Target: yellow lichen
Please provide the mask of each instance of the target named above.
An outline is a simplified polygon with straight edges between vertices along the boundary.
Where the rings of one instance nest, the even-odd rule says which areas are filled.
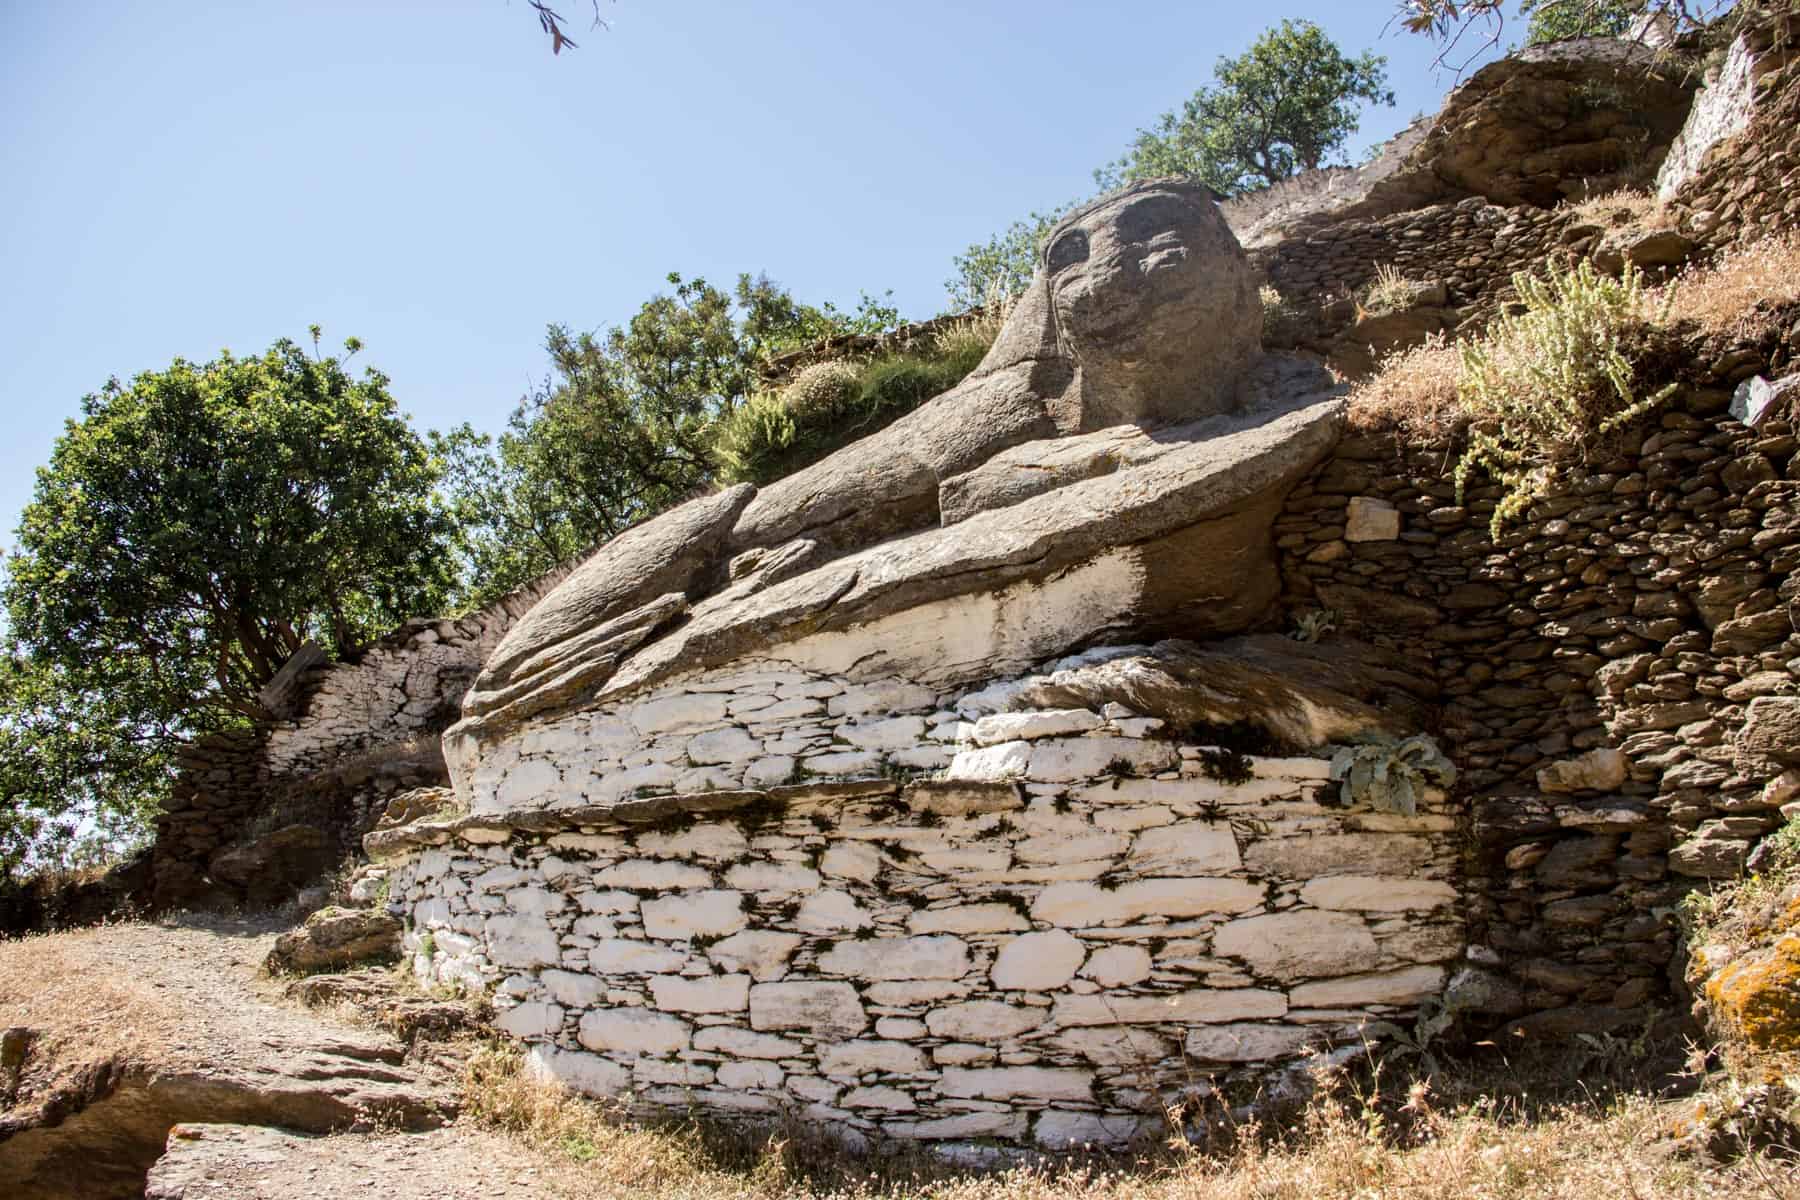
[[[1705,986],[1706,997],[1714,1014],[1737,1038],[1762,1051],[1800,1051],[1800,934],[1789,933],[1767,949],[1743,956],[1715,975]]]

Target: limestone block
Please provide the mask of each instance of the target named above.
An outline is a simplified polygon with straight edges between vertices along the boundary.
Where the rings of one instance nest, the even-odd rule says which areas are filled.
[[[1259,905],[1265,900],[1262,886],[1241,880],[1204,878],[1180,879],[1174,878],[1137,881],[1109,889],[1087,882],[1056,883],[1044,888],[1032,906],[1032,918],[1072,929],[1135,920],[1148,916],[1183,917],[1219,912],[1240,912]]]
[[[667,975],[650,977],[649,984],[655,1005],[659,1009],[672,1012],[712,1013],[738,1012],[747,1009],[750,976],[746,974],[694,977]]]
[[[1013,811],[1024,807],[1025,799],[1018,784],[1004,781],[948,780],[916,780],[906,786],[903,797],[904,803],[915,813],[932,813],[946,817],[968,816]]]
[[[1020,1140],[1026,1135],[1028,1115],[1022,1112],[994,1111],[990,1112],[976,1112],[924,1121],[884,1123],[882,1130],[890,1136],[920,1140],[966,1140],[977,1139]]]
[[[680,773],[674,766],[663,762],[652,762],[620,770],[607,772],[594,783],[583,787],[583,793],[592,803],[608,803],[631,797],[641,789],[661,789],[673,787]]]
[[[521,915],[497,915],[486,919],[485,936],[489,956],[496,965],[502,967],[530,968],[559,964],[560,948],[557,932],[541,917]]]
[[[562,911],[567,906],[567,898],[563,893],[539,887],[525,887],[508,892],[505,897],[506,907],[517,913],[544,916]]]
[[[1174,1040],[1149,1030],[1124,1026],[1071,1029],[1056,1036],[1050,1043],[1063,1052],[1079,1055],[1098,1066],[1148,1068],[1175,1054],[1178,1045]]]
[[[1576,757],[1552,763],[1536,772],[1539,791],[1556,794],[1586,790],[1613,791],[1627,780],[1629,763],[1622,750],[1602,746]]]
[[[1374,968],[1382,956],[1364,920],[1350,913],[1297,909],[1231,921],[1214,932],[1213,954],[1243,959],[1258,976],[1272,976],[1283,981],[1352,973]]]
[[[996,1000],[975,1000],[931,1010],[926,1016],[925,1023],[932,1036],[974,1042],[1001,1042],[1020,1035],[1042,1025],[1048,1013],[1042,1008],[1019,1006]]]
[[[747,972],[757,983],[779,980],[786,974],[788,961],[803,940],[801,935],[775,931],[747,929],[716,942],[707,948],[706,953],[713,962],[729,971]]]
[[[812,755],[802,759],[802,767],[816,774],[838,776],[875,774],[879,771],[881,764],[881,754],[871,751],[845,751]]]
[[[645,931],[650,937],[683,940],[699,935],[722,936],[737,932],[748,924],[748,916],[743,909],[741,892],[728,890],[710,890],[645,901],[641,907]]]
[[[939,1087],[944,1095],[961,1098],[996,1100],[1069,1101],[1086,1102],[1092,1100],[1093,1072],[1084,1070],[1027,1066],[994,1068],[948,1068],[943,1072]]]
[[[523,762],[506,772],[499,782],[495,794],[495,811],[543,808],[558,798],[562,783],[562,773],[551,763],[540,759]]]
[[[549,969],[541,972],[539,978],[556,1003],[575,1009],[585,1009],[598,1002],[602,989],[602,981],[593,975],[557,969]]]
[[[1250,756],[1250,762],[1253,776],[1259,779],[1283,779],[1314,782],[1325,782],[1330,778],[1330,759],[1306,756],[1292,757],[1274,757]]]
[[[700,1064],[645,1058],[639,1058],[632,1069],[634,1087],[641,1092],[653,1086],[665,1086],[687,1088],[706,1086],[714,1081],[715,1074],[713,1068]]]
[[[947,767],[953,755],[945,747],[929,744],[922,744],[894,750],[888,754],[888,761],[893,765],[911,770],[934,771]]]
[[[584,912],[610,915],[636,912],[639,907],[639,898],[630,892],[618,890],[591,890],[576,894],[574,898]]]
[[[1351,542],[1390,541],[1398,538],[1401,528],[1401,514],[1393,504],[1380,498],[1357,496],[1348,501],[1344,539]]]
[[[840,1085],[815,1076],[806,1076],[789,1076],[786,1082],[787,1090],[805,1100],[819,1104],[833,1104],[844,1089]]]
[[[968,944],[956,937],[947,935],[931,935],[903,938],[875,938],[839,942],[817,959],[818,969],[824,972],[869,980],[921,980],[956,979],[969,972],[970,962]]]
[[[1033,1129],[1033,1138],[1038,1146],[1051,1150],[1070,1150],[1088,1146],[1118,1148],[1126,1145],[1143,1132],[1156,1127],[1151,1119],[1138,1116],[1052,1109],[1044,1112],[1038,1119]]]
[[[1091,830],[1081,836],[1052,835],[1028,838],[1015,844],[1013,848],[1017,858],[1023,863],[1071,863],[1110,860],[1122,854],[1130,844],[1130,839],[1123,835]]]
[[[1235,837],[1228,825],[1205,821],[1190,821],[1146,830],[1138,834],[1132,845],[1129,857],[1132,865],[1141,873],[1151,875],[1181,875],[1226,874],[1239,870],[1242,865]]]
[[[695,768],[679,773],[673,786],[676,793],[685,794],[732,791],[739,787],[740,777],[731,769],[713,766]]]
[[[803,901],[795,917],[795,926],[804,931],[818,933],[832,932],[870,927],[874,920],[849,893],[834,889],[827,889],[814,893]]]
[[[624,1092],[632,1086],[630,1072],[622,1065],[594,1054],[559,1049],[549,1045],[534,1045],[527,1054],[528,1070],[539,1077],[558,1081],[576,1092],[597,1097],[612,1097]]]
[[[909,1093],[892,1087],[882,1086],[852,1088],[846,1092],[839,1102],[844,1108],[859,1109],[876,1109],[888,1112],[909,1112],[917,1110],[917,1103]]]
[[[941,981],[894,981],[869,984],[865,993],[871,1003],[894,1007],[909,1007],[934,1003],[948,999],[959,999],[970,992],[971,986],[965,982]]]
[[[912,1018],[890,1017],[877,1018],[875,1029],[877,1036],[886,1039],[909,1040],[926,1037],[928,1029],[924,1022]]]
[[[781,896],[813,891],[821,885],[820,873],[799,864],[774,862],[749,862],[730,867],[725,876],[726,885],[746,892],[769,893]]]
[[[529,876],[525,871],[510,865],[493,867],[470,880],[471,888],[478,892],[489,892],[502,891],[516,886],[528,880]]]
[[[821,1037],[849,1038],[861,1033],[868,1027],[868,1018],[854,987],[846,982],[781,982],[752,985],[749,998],[752,1028],[758,1031],[805,1030]]]
[[[853,1040],[820,1047],[819,1068],[825,1075],[857,1077],[870,1072],[890,1074],[909,1074],[926,1071],[926,1055],[916,1047],[902,1042],[869,1040]]]
[[[1178,761],[1177,752],[1170,743],[1114,737],[1081,737],[1028,743],[1031,747],[1027,777],[1035,781],[1048,782],[1085,781],[1108,773],[1110,767],[1121,765],[1134,775],[1149,775],[1167,769]]]
[[[652,831],[641,834],[637,839],[637,848],[641,853],[662,858],[697,858],[710,861],[733,862],[742,858],[748,851],[748,841],[740,828],[733,824],[715,821],[699,823],[677,832]]]
[[[713,880],[712,875],[704,869],[685,863],[639,859],[625,861],[603,869],[595,874],[593,881],[598,887],[618,889],[637,889],[661,892],[674,890],[711,887]]]
[[[776,1088],[782,1085],[785,1073],[777,1066],[768,1062],[727,1062],[717,1068],[717,1081],[722,1086],[739,1090],[747,1090],[757,1088]]]
[[[559,1005],[537,1002],[517,1005],[499,1014],[494,1021],[496,1028],[520,1038],[529,1038],[553,1035],[561,1028],[564,1010]]]
[[[1012,713],[1000,713],[980,718],[971,730],[971,740],[982,746],[1017,740],[1032,740],[1081,734],[1100,728],[1105,723],[1098,714],[1086,709],[1062,709]]]
[[[1086,949],[1080,941],[1064,930],[1057,929],[1024,935],[1010,940],[1001,947],[990,974],[994,987],[1004,990],[1045,991],[1062,987],[1073,978],[1085,959]]]
[[[1297,1008],[1352,1008],[1373,1004],[1407,1005],[1416,1003],[1441,991],[1445,978],[1444,968],[1436,966],[1413,966],[1394,971],[1365,974],[1304,984],[1294,988],[1290,995],[1292,1005]]]
[[[765,788],[785,783],[791,779],[798,764],[794,756],[783,754],[774,754],[754,760],[745,770],[744,783],[747,788]]]
[[[896,680],[850,686],[841,694],[830,698],[829,709],[831,715],[860,719],[871,715],[924,710],[935,707],[936,695],[931,689],[904,681]]]
[[[625,714],[641,739],[659,734],[706,729],[724,724],[727,718],[727,698],[720,694],[692,694],[673,696],[636,705]]]
[[[1030,923],[1019,911],[1010,905],[999,903],[981,903],[913,911],[908,920],[908,929],[915,934],[945,933],[962,934],[1026,931],[1030,929]]]
[[[968,875],[1005,871],[1013,864],[1010,850],[1001,848],[991,850],[963,849],[928,851],[923,853],[920,860],[928,869],[947,875]]]
[[[1411,873],[1430,861],[1434,853],[1427,838],[1402,833],[1322,833],[1310,832],[1260,838],[1245,847],[1244,864],[1257,876],[1296,880],[1303,880],[1373,868],[1393,874]]]
[[[739,727],[728,726],[696,735],[687,743],[687,755],[692,762],[700,765],[748,763],[762,753],[762,742]]]
[[[1167,1023],[1171,1024],[1216,1023],[1284,1017],[1289,1001],[1281,992],[1252,988],[1203,989],[1152,996],[1073,995],[1058,997],[1053,1008],[1053,1020],[1067,1027],[1119,1024]]]
[[[913,746],[923,739],[925,732],[924,718],[916,716],[904,716],[864,723],[848,723],[838,729],[839,736],[852,745],[865,750],[890,751]]]
[[[1018,741],[998,744],[974,750],[959,751],[953,758],[945,776],[948,780],[997,781],[1023,778],[1029,770],[1031,754],[1031,742]]]
[[[876,847],[863,843],[850,843],[840,842],[829,847],[822,856],[819,869],[826,876],[854,879],[865,882],[871,882],[879,875],[882,863],[881,854]]]
[[[737,1058],[772,1060],[798,1057],[805,1052],[805,1047],[799,1042],[769,1034],[755,1032],[731,1026],[708,1026],[697,1031],[693,1039],[694,1049],[702,1052],[717,1053]]]
[[[588,1011],[579,1022],[578,1039],[583,1046],[591,1050],[655,1055],[674,1053],[689,1048],[690,1026],[676,1017],[634,1008],[611,1008]]]
[[[1240,1023],[1199,1027],[1188,1031],[1185,1046],[1188,1057],[1207,1062],[1260,1062],[1287,1058],[1297,1055],[1309,1045],[1323,1042],[1323,1031],[1317,1027],[1275,1024]]]
[[[1378,876],[1336,876],[1312,880],[1301,889],[1301,902],[1320,908],[1366,911],[1400,911],[1427,910],[1454,903],[1458,896],[1452,886],[1440,881]]]
[[[1089,957],[1080,974],[1103,987],[1115,987],[1136,984],[1149,977],[1152,967],[1152,958],[1144,948],[1130,945],[1116,945],[1098,948]]]

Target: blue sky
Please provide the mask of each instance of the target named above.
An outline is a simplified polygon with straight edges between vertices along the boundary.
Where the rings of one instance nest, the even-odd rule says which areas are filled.
[[[588,0],[556,0],[581,48],[554,59],[525,0],[174,0],[67,5],[0,2],[0,544],[6,544],[61,425],[104,380],[230,349],[249,354],[320,321],[333,344],[355,334],[420,427],[497,427],[545,365],[541,339],[547,322],[593,329],[624,321],[672,270],[721,282],[763,270],[807,300],[852,304],[861,290],[888,290],[909,317],[938,311],[954,253],[1030,211],[1088,194],[1091,169],[1120,153],[1134,131],[1211,79],[1212,64],[1285,16],[1315,19],[1349,52],[1386,53],[1397,107],[1368,112],[1352,154],[1436,106],[1454,79],[1431,68],[1433,45],[1385,26],[1393,2],[1258,4],[917,1],[907,4],[601,0],[611,30],[590,30]]]

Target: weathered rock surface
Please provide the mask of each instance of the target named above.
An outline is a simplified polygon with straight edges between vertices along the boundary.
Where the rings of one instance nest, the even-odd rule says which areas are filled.
[[[266,961],[272,971],[308,972],[341,967],[368,960],[392,958],[398,954],[402,923],[387,912],[373,909],[349,909],[332,906],[311,914],[301,926],[279,936]]]
[[[210,873],[218,879],[240,889],[246,903],[255,906],[267,906],[282,902],[299,887],[312,882],[336,864],[339,851],[325,831],[312,825],[296,824],[279,828],[247,844],[221,851],[211,860]]]
[[[484,747],[522,724],[650,686],[674,675],[804,641],[803,656],[860,654],[845,631],[861,628],[887,661],[864,668],[919,678],[972,678],[1069,648],[1109,627],[1196,634],[1240,630],[1259,617],[1278,590],[1266,530],[1282,494],[1335,442],[1342,417],[1318,367],[1259,356],[1260,309],[1251,268],[1205,188],[1164,180],[1134,185],[1069,214],[1047,240],[1042,270],[980,366],[964,382],[883,430],[759,492],[746,485],[690,502],[617,537],[574,571],[508,633],[486,665],[444,747],[460,792]],[[880,622],[911,613],[912,640],[882,636]]]

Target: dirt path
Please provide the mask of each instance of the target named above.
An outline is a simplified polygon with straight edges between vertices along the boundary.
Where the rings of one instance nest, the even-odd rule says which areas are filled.
[[[142,1195],[146,1170],[161,1155],[169,1128],[180,1122],[224,1122],[315,1133],[374,1125],[405,1130],[431,1129],[454,1117],[459,1093],[451,1071],[423,1060],[394,1037],[283,1000],[279,982],[261,975],[260,965],[283,922],[265,918],[125,924],[0,943],[0,1022],[24,1061],[0,1070],[0,1195],[86,1198]]]

